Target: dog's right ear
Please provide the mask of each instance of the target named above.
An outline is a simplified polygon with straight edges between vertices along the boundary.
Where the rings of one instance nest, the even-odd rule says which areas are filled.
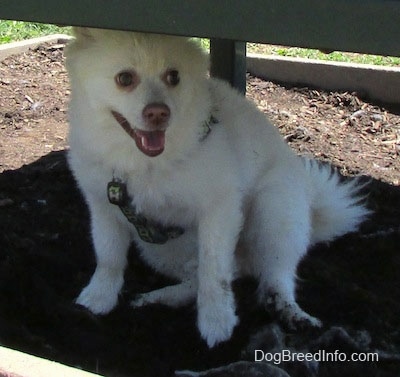
[[[89,44],[93,42],[101,40],[111,35],[112,36],[114,31],[105,29],[98,28],[82,27],[73,27],[72,29],[76,40],[80,43],[85,44]]]
[[[89,41],[94,40],[93,29],[86,27],[72,27],[73,33],[77,40],[85,40]]]

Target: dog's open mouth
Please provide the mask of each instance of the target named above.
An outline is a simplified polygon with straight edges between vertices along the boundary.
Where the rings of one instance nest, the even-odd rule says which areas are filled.
[[[129,136],[133,138],[139,150],[146,155],[150,157],[154,157],[160,154],[164,151],[165,141],[165,130],[146,131],[133,128],[131,126],[126,118],[116,111],[112,111],[113,116]]]

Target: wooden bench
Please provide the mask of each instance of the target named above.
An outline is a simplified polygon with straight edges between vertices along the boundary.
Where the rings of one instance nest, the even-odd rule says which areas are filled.
[[[28,0],[3,1],[0,10],[0,19],[8,19],[68,25],[75,25],[191,36],[211,38],[211,74],[226,79],[241,90],[245,89],[245,41],[321,49],[325,51],[338,50],[394,56],[400,56],[400,0],[215,0],[211,1],[201,0],[120,0],[116,1],[102,0]]]

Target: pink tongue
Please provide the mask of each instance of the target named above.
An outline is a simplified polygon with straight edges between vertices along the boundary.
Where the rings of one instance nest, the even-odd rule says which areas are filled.
[[[135,130],[136,138],[137,143],[140,150],[144,153],[148,155],[154,155],[159,154],[163,151],[165,143],[165,131],[151,131]]]

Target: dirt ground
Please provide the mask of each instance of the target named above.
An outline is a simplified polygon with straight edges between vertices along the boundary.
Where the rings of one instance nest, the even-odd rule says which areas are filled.
[[[67,133],[68,79],[64,66],[63,45],[45,45],[27,53],[10,57],[0,64],[0,344],[30,353],[109,376],[172,376],[175,370],[204,370],[241,360],[254,361],[248,350],[250,340],[274,319],[254,303],[255,282],[246,280],[234,282],[241,322],[230,341],[209,351],[199,336],[195,326],[195,308],[190,306],[177,310],[156,306],[132,310],[128,303],[135,294],[160,287],[171,282],[144,266],[137,257],[133,245],[130,254],[130,264],[119,306],[108,316],[96,317],[72,303],[95,269],[89,232],[87,209],[66,165],[65,154],[68,149]],[[382,361],[359,364],[322,363],[314,376],[398,376],[400,368],[400,200],[400,122],[399,109],[377,105],[361,99],[354,93],[332,93],[306,88],[288,88],[249,76],[247,93],[272,120],[290,145],[301,154],[311,155],[336,165],[344,175],[364,175],[371,178],[367,205],[375,212],[358,232],[331,243],[314,247],[299,268],[298,302],[309,312],[323,320],[326,328],[340,325],[350,333],[364,331],[369,335],[368,350],[379,350]],[[282,366],[292,377],[311,376],[309,372]],[[286,340],[295,335],[285,331]]]

